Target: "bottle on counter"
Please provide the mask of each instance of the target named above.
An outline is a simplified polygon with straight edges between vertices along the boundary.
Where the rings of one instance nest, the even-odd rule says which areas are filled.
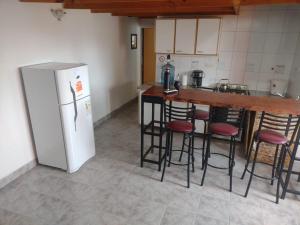
[[[176,80],[175,78],[174,85],[175,89],[179,91],[180,87],[181,87],[180,76],[178,73]]]
[[[169,80],[170,84],[169,84],[171,88],[174,84],[175,72],[175,66],[171,64],[171,59],[170,55],[167,55],[167,60],[166,64],[162,66],[161,75],[161,83],[164,84],[164,75],[166,70],[169,69]]]
[[[170,88],[170,69],[168,68],[167,67],[164,73],[164,77],[163,86],[165,90],[169,90]]]

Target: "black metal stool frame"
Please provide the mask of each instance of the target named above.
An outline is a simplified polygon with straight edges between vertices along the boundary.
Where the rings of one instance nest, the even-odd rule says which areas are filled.
[[[206,120],[200,120],[203,121],[204,125],[204,132],[203,134],[194,132],[194,137],[202,137],[203,139],[202,146],[201,148],[197,147],[194,147],[194,151],[195,149],[198,150],[203,150],[201,151],[202,157],[202,170],[204,167],[204,157],[205,157],[204,155],[206,142],[207,130],[207,125],[208,121]],[[189,145],[187,143],[186,145],[186,140],[188,137],[184,133],[183,140],[181,153],[179,159],[180,163],[181,161],[184,150],[184,147]]]
[[[259,146],[264,141],[260,141],[258,137],[259,133],[262,129],[265,129],[283,133],[287,137],[289,133],[294,131],[297,125],[297,121],[295,121],[295,117],[292,117],[292,115],[287,116],[281,116],[270,114],[271,113],[262,112],[258,130],[256,131],[255,135],[252,140],[248,154],[246,163],[244,171],[242,175],[241,179],[244,179],[246,172],[250,172],[250,176],[247,187],[244,197],[247,197],[252,182],[253,176],[271,181],[271,185],[273,185],[274,180],[279,177],[275,175],[281,173],[281,163],[283,155],[282,155],[286,148],[288,144],[277,144],[273,163],[271,164],[256,161],[259,150]],[[271,177],[266,177],[256,174],[255,173],[255,167],[256,163],[262,163],[267,165],[272,166],[272,173]],[[254,142],[258,142],[257,143],[252,163],[251,171],[248,169],[251,159],[251,155]],[[279,182],[277,185],[276,198],[276,203],[278,203],[278,193],[279,191],[278,186]],[[279,149],[280,151],[280,157],[278,158]],[[294,133],[292,137],[294,139]]]
[[[205,178],[206,174],[207,168],[209,166],[218,169],[229,169],[230,183],[229,190],[231,193],[232,189],[232,182],[233,168],[235,164],[235,154],[236,142],[236,138],[240,136],[245,116],[245,109],[224,108],[216,107],[211,107],[210,110],[210,116],[209,123],[213,123],[215,122],[224,121],[224,118],[220,119],[221,118],[217,118],[218,112],[218,110],[227,110],[226,123],[236,126],[238,129],[238,134],[230,137],[230,144],[229,155],[227,155],[219,153],[211,153],[210,150],[211,139],[213,134],[210,131],[208,127],[207,140],[207,146],[205,154],[204,165],[204,171],[202,176],[201,185],[203,187]],[[223,156],[229,159],[227,168],[215,166],[208,163],[208,160],[211,154],[214,154]]]
[[[300,161],[300,158],[296,156],[298,149],[300,138],[300,117],[299,115],[296,127],[294,131],[291,139],[288,145],[281,154],[279,160],[281,160],[278,178],[276,197],[276,203],[280,202],[279,201],[279,197],[280,187],[284,188],[283,189],[280,199],[285,199],[286,193],[290,193],[298,195],[300,195],[300,191],[294,190],[288,188],[289,182],[292,174],[294,174],[298,175],[298,180],[296,181],[300,182],[300,171],[293,171],[293,166],[295,161]],[[290,160],[287,169],[284,169],[284,163],[288,154],[290,158]],[[284,181],[281,174],[286,173],[286,177]]]
[[[188,154],[188,161],[186,164],[182,163],[178,163],[172,162],[172,152],[175,151],[182,151],[181,149],[179,150],[174,150],[172,149],[173,141],[173,134],[174,132],[167,128],[166,149],[164,161],[163,170],[161,178],[161,182],[163,182],[167,162],[168,160],[168,166],[169,168],[171,164],[176,165],[183,166],[187,166],[187,188],[191,187],[190,186],[190,165],[192,164],[192,170],[194,173],[194,138],[195,122],[194,118],[195,110],[195,106],[183,108],[182,107],[178,107],[172,106],[172,102],[168,103],[170,104],[165,103],[164,110],[164,114],[165,122],[166,126],[169,122],[176,120],[181,121],[187,121],[192,123],[192,132],[186,134],[189,138],[189,144],[188,151],[183,151]],[[191,156],[192,158],[192,163],[191,161]]]

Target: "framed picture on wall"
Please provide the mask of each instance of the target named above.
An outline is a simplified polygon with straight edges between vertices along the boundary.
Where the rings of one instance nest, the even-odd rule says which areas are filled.
[[[131,49],[137,49],[137,34],[131,34]]]

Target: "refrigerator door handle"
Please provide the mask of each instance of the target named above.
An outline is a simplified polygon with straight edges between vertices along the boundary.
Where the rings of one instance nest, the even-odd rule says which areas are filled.
[[[71,83],[72,82],[68,82],[70,83],[70,89],[72,93],[73,97],[74,111],[75,111],[74,120],[75,132],[76,130],[76,123],[78,114],[77,107],[76,96],[75,91],[72,86]]]

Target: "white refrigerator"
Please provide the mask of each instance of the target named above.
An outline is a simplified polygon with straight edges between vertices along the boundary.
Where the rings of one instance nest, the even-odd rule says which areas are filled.
[[[83,64],[57,63],[46,63],[23,67],[22,66],[21,70],[28,109],[37,156],[38,162],[41,164],[59,168],[67,171],[70,173],[76,172],[86,161],[95,155],[95,149],[93,123],[91,105],[90,90],[87,65]]]

